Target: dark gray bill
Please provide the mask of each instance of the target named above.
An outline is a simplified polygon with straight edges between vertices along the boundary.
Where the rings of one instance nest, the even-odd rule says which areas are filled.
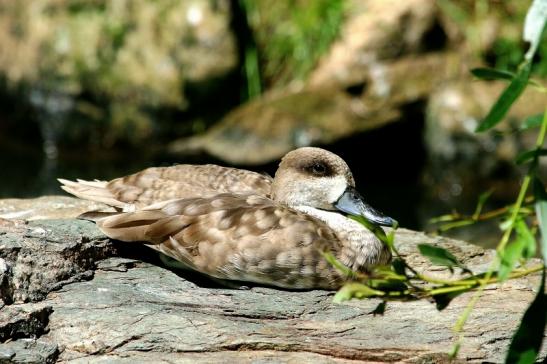
[[[343,212],[353,215],[362,216],[370,221],[383,226],[393,226],[398,224],[396,220],[384,215],[367,204],[359,193],[355,188],[348,186],[345,191],[334,205],[334,207]]]

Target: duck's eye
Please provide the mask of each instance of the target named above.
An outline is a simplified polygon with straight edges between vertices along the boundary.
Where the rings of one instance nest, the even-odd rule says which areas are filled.
[[[312,164],[310,170],[311,168],[312,173],[316,175],[322,175],[326,174],[327,170],[327,167],[322,163],[317,163],[317,162]]]

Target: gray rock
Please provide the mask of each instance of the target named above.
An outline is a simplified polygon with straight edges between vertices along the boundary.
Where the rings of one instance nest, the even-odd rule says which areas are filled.
[[[45,306],[41,303],[36,305],[13,305],[5,306],[0,312],[0,342],[4,342],[9,339],[28,338],[42,335],[46,330],[48,323],[49,315],[51,314],[52,310],[51,306]]]
[[[0,345],[0,363],[27,364],[46,364],[55,363],[59,355],[59,350],[57,345],[40,339],[22,339],[5,343]]]
[[[46,224],[30,222],[25,224],[4,220],[0,227],[0,267],[6,267],[0,273],[0,298],[6,303],[19,302],[40,301],[51,291],[57,289],[68,283],[89,279],[93,276],[93,270],[95,261],[113,254],[115,249],[111,242],[96,229],[93,223],[81,220],[60,220],[50,221]]]
[[[109,207],[104,204],[75,198],[66,196],[42,196],[42,197],[30,199],[0,199],[0,219],[22,219],[29,220],[52,219],[73,218],[85,212],[96,210],[103,210]]]
[[[370,0],[366,1],[351,1],[347,3],[351,10],[341,28],[339,39],[330,47],[328,52],[311,74],[309,82],[314,85],[336,84],[345,88],[363,80],[362,76],[370,72],[372,68],[382,68],[383,60],[397,58],[404,54],[410,54],[417,53],[431,45],[427,38],[427,33],[432,30],[439,16],[435,0],[411,0],[403,2],[392,0]]]
[[[264,287],[253,287],[247,291],[222,288],[191,272],[173,271],[162,267],[154,252],[137,244],[111,243],[91,222],[68,219],[37,221],[26,224],[13,222],[0,224],[0,257],[12,268],[1,284],[11,284],[13,302],[0,309],[0,330],[6,343],[0,345],[0,360],[7,362],[40,362],[117,363],[172,362],[195,363],[226,362],[230,363],[301,362],[335,363],[400,361],[412,363],[447,362],[447,353],[454,340],[452,326],[469,300],[470,294],[459,295],[443,312],[438,312],[433,304],[425,300],[412,302],[389,302],[383,316],[371,314],[380,301],[373,299],[336,304],[332,303],[333,291],[287,291]],[[525,309],[533,298],[539,279],[534,275],[507,282],[497,289],[494,285],[485,291],[465,329],[466,336],[460,354],[462,362],[502,361],[510,339]],[[426,242],[448,248],[474,271],[484,270],[495,253],[463,242],[400,229],[395,240],[400,250],[415,267],[437,277],[449,277],[449,272],[426,262],[416,251],[416,244]],[[541,358],[547,354],[545,347]]]

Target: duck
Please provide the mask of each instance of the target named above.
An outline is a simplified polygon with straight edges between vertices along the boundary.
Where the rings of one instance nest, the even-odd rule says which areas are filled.
[[[391,257],[390,249],[363,225],[347,215],[361,216],[374,224],[382,226],[394,226],[398,222],[371,207],[355,188],[355,180],[347,163],[339,156],[324,149],[313,147],[302,147],[289,152],[282,158],[274,177],[246,170],[215,165],[179,165],[149,168],[131,175],[108,181],[92,181],[59,179],[65,191],[80,198],[101,202],[114,207],[117,211],[96,219],[99,229],[109,238],[126,242],[140,242],[182,263],[186,268],[206,275],[216,280],[246,282],[289,289],[338,289],[349,279],[347,274],[332,266],[325,257],[325,253],[330,254],[342,264],[353,271],[368,274],[376,267],[389,264]]]

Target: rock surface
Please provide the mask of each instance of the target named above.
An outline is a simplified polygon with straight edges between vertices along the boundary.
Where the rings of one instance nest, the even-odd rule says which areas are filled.
[[[73,218],[85,212],[95,210],[103,210],[109,207],[101,203],[82,200],[64,196],[44,196],[39,198],[29,199],[0,199],[0,219],[20,219],[31,220],[50,219]]]
[[[91,222],[72,219],[30,221],[0,220],[0,290],[3,302],[0,309],[0,362],[39,363],[60,361],[78,363],[172,362],[193,363],[228,362],[292,362],[347,363],[360,361],[426,363],[448,362],[447,354],[453,339],[451,328],[470,297],[466,294],[457,298],[441,313],[429,301],[389,302],[383,316],[370,314],[380,301],[373,299],[336,304],[332,302],[333,291],[287,291],[263,287],[253,287],[248,290],[227,289],[189,272],[173,271],[163,267],[152,250],[141,246],[109,241]],[[487,288],[466,327],[466,337],[460,353],[461,360],[476,362],[502,362],[510,339],[538,284],[538,275],[510,281],[497,289]],[[446,247],[476,272],[484,270],[494,253],[463,242],[439,237],[431,238],[417,232],[400,229],[395,242],[412,265],[433,275],[446,276],[447,271],[430,265],[416,253],[416,244],[426,242]],[[547,350],[544,346],[541,357],[546,358]]]

